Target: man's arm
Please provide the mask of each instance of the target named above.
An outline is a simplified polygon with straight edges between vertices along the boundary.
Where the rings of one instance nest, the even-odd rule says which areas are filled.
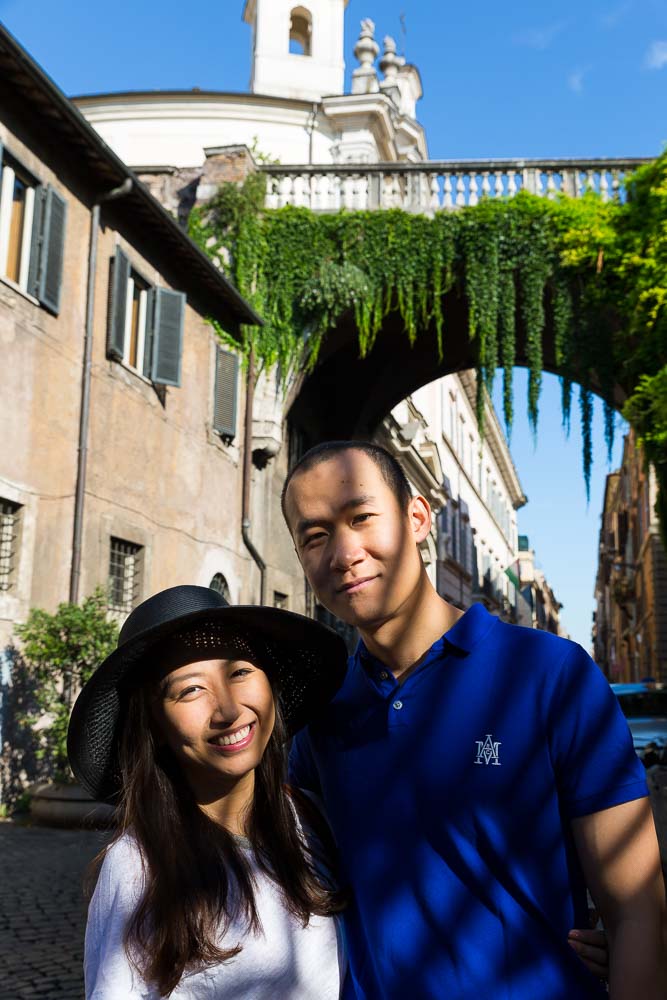
[[[609,938],[610,960],[609,984],[611,1000],[664,1000],[667,983],[667,909],[657,841],[649,800],[640,798],[571,820],[572,829],[581,865],[592,897],[600,913]]]

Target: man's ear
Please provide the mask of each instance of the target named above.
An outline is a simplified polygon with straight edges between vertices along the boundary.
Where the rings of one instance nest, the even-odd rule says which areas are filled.
[[[418,544],[424,541],[428,536],[431,530],[432,522],[432,514],[430,506],[427,500],[422,495],[412,496],[408,506],[408,514],[415,541]]]

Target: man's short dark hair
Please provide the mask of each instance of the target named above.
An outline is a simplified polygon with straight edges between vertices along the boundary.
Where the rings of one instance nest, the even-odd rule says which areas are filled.
[[[367,455],[379,470],[384,480],[394,495],[401,510],[406,510],[412,495],[411,489],[405,473],[397,459],[382,446],[368,441],[359,441],[341,440],[324,442],[309,449],[292,468],[285,479],[281,494],[281,507],[284,518],[287,522],[286,507],[286,494],[290,483],[295,474],[307,471],[339,454],[349,451],[357,451]]]

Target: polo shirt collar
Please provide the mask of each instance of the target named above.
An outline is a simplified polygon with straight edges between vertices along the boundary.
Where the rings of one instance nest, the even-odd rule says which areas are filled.
[[[489,613],[482,604],[473,604],[451,628],[441,637],[435,641],[425,658],[425,663],[443,652],[447,646],[451,646],[464,653],[470,653],[477,644],[482,641],[489,631],[496,623],[498,619]],[[357,645],[354,655],[354,660],[366,669],[382,668],[382,664],[369,652],[361,638]]]
[[[476,645],[484,639],[491,628],[497,623],[498,619],[489,613],[481,603],[471,605],[453,627],[446,632],[443,637],[448,644],[466,653],[470,653]]]

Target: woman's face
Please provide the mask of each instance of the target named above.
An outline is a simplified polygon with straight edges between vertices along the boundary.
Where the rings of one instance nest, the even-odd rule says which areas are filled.
[[[153,714],[162,737],[183,769],[190,784],[197,792],[212,794],[230,789],[258,766],[269,740],[275,724],[275,708],[272,690],[266,673],[252,662],[232,656],[186,663],[164,673],[153,706]]]

